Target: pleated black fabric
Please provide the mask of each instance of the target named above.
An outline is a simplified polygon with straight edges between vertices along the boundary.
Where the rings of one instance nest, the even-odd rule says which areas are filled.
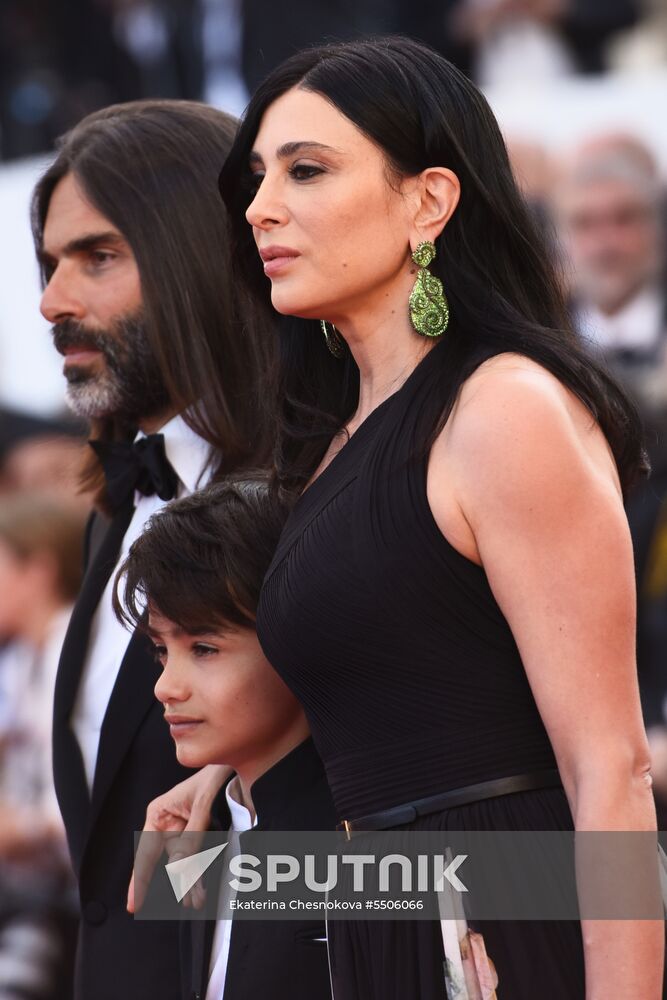
[[[423,399],[441,390],[443,343],[431,350],[400,390],[375,409],[294,507],[264,583],[258,614],[258,633],[267,657],[302,702],[327,773],[339,819],[350,819],[468,784],[556,766],[553,751],[536,706],[512,633],[496,602],[483,569],[459,554],[440,533],[427,502]],[[426,1000],[445,997],[440,926],[426,922],[330,924],[335,1000]],[[581,935],[576,924],[497,924],[483,928],[488,950],[499,972],[498,1000],[584,997]],[[552,789],[511,795],[425,817],[412,824],[415,829],[527,830],[572,829],[572,820],[563,791]]]

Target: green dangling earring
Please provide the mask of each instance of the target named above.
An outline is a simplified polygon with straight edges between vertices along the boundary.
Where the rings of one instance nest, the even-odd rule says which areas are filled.
[[[420,268],[409,298],[410,319],[414,328],[419,334],[429,337],[439,337],[446,331],[449,320],[449,307],[441,280],[427,270],[428,265],[435,259],[436,251],[434,243],[430,241],[423,241],[418,244],[411,256],[412,260]]]
[[[334,325],[324,320],[320,320],[321,328],[323,332],[327,347],[333,356],[340,359],[344,356],[344,342],[339,333]]]

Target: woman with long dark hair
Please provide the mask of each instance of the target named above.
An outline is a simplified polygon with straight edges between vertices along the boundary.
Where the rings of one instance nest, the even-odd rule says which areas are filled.
[[[634,660],[634,587],[632,554],[622,495],[644,468],[639,420],[618,386],[584,354],[572,333],[558,279],[514,184],[502,138],[484,98],[457,70],[434,52],[405,38],[322,47],[296,55],[271,74],[252,99],[220,181],[235,233],[235,263],[251,294],[286,318],[282,327],[276,481],[300,493],[263,587],[257,627],[266,655],[303,703],[330,782],[340,822],[362,830],[393,828],[400,805],[411,830],[652,830],[655,820]],[[660,993],[661,928],[654,923],[584,923],[584,948],[578,924],[492,924],[483,932],[502,1000],[619,996],[656,1000]],[[446,996],[440,928],[436,923],[332,923],[329,927],[335,1000],[429,1000]]]

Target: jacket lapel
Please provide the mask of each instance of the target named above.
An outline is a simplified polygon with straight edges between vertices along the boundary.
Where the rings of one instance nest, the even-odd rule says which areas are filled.
[[[116,564],[122,541],[132,516],[133,507],[128,505],[117,513],[110,523],[98,549],[87,567],[79,594],[71,615],[60,658],[54,694],[54,721],[60,724],[68,722],[78,689],[87,650],[92,620],[105,587]],[[89,536],[95,531],[94,521]],[[100,515],[92,515],[96,520]]]
[[[70,717],[78,690],[87,650],[92,620],[109,577],[115,566],[122,541],[132,516],[133,508],[130,503],[117,513],[109,525],[97,551],[93,556],[85,573],[81,589],[73,610],[63,644],[55,683],[53,727],[53,758],[54,780],[59,804],[65,824],[70,850],[75,866],[79,865],[83,850],[85,826],[89,807],[88,789],[80,747],[70,724]],[[93,515],[88,538],[92,537],[99,515]]]

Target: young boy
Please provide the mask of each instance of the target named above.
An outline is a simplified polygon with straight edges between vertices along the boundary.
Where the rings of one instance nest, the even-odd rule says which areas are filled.
[[[333,830],[335,823],[334,811],[323,768],[310,740],[308,727],[300,705],[264,657],[253,626],[260,588],[287,515],[287,503],[271,495],[263,477],[229,479],[169,505],[152,518],[144,534],[135,542],[118,576],[117,615],[134,626],[148,613],[148,628],[162,672],[155,687],[181,764],[195,768],[211,763],[230,765],[236,773],[225,789],[227,815],[216,817],[223,826],[240,833],[254,826],[262,830]],[[276,1000],[331,1000],[324,926],[315,922],[190,921],[184,928],[184,997],[211,1000],[269,997]]]

